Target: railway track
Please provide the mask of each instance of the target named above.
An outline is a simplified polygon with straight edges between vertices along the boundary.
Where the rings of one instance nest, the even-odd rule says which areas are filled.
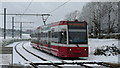
[[[17,45],[21,44],[19,43],[15,45],[15,51],[25,60],[30,62],[30,66],[31,64],[34,68],[38,68],[37,65],[36,65],[31,61],[21,54],[17,49]],[[24,43],[22,45],[23,49],[24,49],[29,53],[44,61],[49,61],[41,57],[36,55],[33,53],[29,51],[23,47]],[[51,64],[54,66],[59,68],[63,68],[53,63]]]
[[[43,58],[31,52],[22,45],[23,49],[24,49],[29,53],[43,60],[43,61],[47,61],[52,62],[50,64],[60,68],[62,67],[58,66],[58,64],[54,63],[53,62]],[[92,68],[89,66],[85,66],[87,65],[80,64],[80,65],[88,68]],[[68,62],[62,61],[62,63],[66,63]],[[42,64],[43,64],[43,63],[42,62]],[[48,65],[49,65],[49,64],[48,63]]]
[[[67,62],[63,60],[63,61],[60,61],[60,62],[53,62],[46,59],[35,54],[36,54],[30,51],[27,48],[24,47],[24,45],[25,43],[22,44],[22,48],[29,53],[33,55],[36,57],[44,61],[47,61],[43,63],[35,63],[35,62],[29,61],[29,59],[27,59],[26,57],[22,55],[17,49],[17,45],[19,45],[20,43],[16,44],[16,46],[15,46],[15,50],[25,60],[30,62],[29,64],[32,65],[34,68],[40,68],[38,67],[39,65],[51,65],[58,68],[63,68],[63,66],[62,65],[79,65],[85,68],[94,68],[95,66],[89,66],[89,65],[95,65],[96,64],[98,67],[100,67],[100,68],[116,68],[108,64],[104,63],[104,62]],[[48,61],[48,62],[47,62]]]
[[[25,49],[27,52],[31,54],[44,61],[49,61],[49,60],[43,58],[33,53],[28,50],[22,45],[23,49]],[[52,64],[54,66],[59,68],[63,68],[55,64],[50,61]]]
[[[17,50],[17,45],[21,44],[20,43],[19,41],[19,43],[15,45],[15,51],[25,60],[31,62],[31,64],[29,65],[31,65],[35,68],[39,68],[35,65],[25,57]]]

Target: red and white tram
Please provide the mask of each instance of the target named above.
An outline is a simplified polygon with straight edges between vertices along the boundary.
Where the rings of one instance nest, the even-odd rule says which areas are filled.
[[[79,21],[75,20],[77,21],[61,21],[49,24],[45,26],[41,26],[37,28],[33,34],[31,34],[32,39],[31,41],[31,45],[36,48],[52,54],[59,57],[64,57],[68,58],[66,57],[75,58],[77,57],[82,58],[87,58],[88,56],[88,44],[87,23],[84,21]]]

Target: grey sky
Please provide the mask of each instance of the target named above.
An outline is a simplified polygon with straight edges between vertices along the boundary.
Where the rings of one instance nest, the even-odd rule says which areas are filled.
[[[65,15],[76,10],[77,10],[81,11],[83,6],[88,2],[70,2],[66,3],[66,4],[55,11],[49,14],[53,15],[49,17],[46,23],[56,22],[57,21],[64,20]],[[64,3],[62,2],[32,2],[28,9],[25,13],[48,13],[53,10],[60,5]],[[3,2],[2,5],[2,11],[3,9],[3,8],[7,8],[7,13],[23,13],[25,9],[26,9],[29,4],[29,2]],[[20,20],[20,16],[14,16],[15,17],[15,21],[22,21],[30,22],[34,22],[34,24],[23,24],[23,28],[28,27],[33,27],[33,28],[37,27],[41,25],[43,25],[43,23],[41,17],[31,16],[22,16],[22,19]],[[10,21],[11,23],[11,18],[12,16],[7,16],[7,28],[10,29],[11,27],[11,25]],[[15,25],[15,28],[19,28],[19,24],[17,22]],[[3,25],[0,25],[0,27],[3,27]],[[3,23],[2,21],[1,24]]]

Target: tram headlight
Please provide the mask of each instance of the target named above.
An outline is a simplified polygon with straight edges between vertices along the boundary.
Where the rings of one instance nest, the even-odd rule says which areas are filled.
[[[69,49],[70,52],[72,49]]]

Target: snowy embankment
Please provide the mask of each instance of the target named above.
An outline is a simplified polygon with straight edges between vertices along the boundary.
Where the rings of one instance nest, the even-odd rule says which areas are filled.
[[[0,47],[3,46],[10,44],[14,42],[25,40],[30,39],[30,38],[29,34],[22,34],[22,39],[18,37],[13,37],[15,38],[10,37],[6,37],[6,39],[5,39],[2,37],[0,37]]]
[[[10,37],[8,37],[5,39],[2,37],[0,37],[0,46],[6,45],[12,41],[14,39]]]
[[[12,37],[6,37],[6,39],[3,38],[3,37],[0,37],[0,47],[8,45],[9,43],[10,45],[15,45],[17,43],[17,41],[24,41],[25,40],[26,41],[26,40],[29,40],[30,38],[29,34],[24,34],[22,35],[23,38],[22,39],[18,37],[14,37],[13,39]],[[11,63],[11,54],[0,54],[0,60],[2,60],[0,61],[0,64],[8,64]],[[23,59],[19,59],[23,61]],[[17,59],[17,61],[20,61]],[[16,55],[18,56],[17,54],[15,54]],[[13,58],[15,58],[14,56]],[[13,42],[16,42],[16,43]],[[14,46],[11,46],[14,47]],[[15,60],[14,60],[15,63]],[[13,50],[15,52],[15,51]],[[13,44],[12,44],[13,43]],[[14,54],[14,53],[13,53]],[[19,56],[20,57],[20,56]],[[5,60],[4,59],[5,59]],[[19,62],[18,62],[19,63]]]

